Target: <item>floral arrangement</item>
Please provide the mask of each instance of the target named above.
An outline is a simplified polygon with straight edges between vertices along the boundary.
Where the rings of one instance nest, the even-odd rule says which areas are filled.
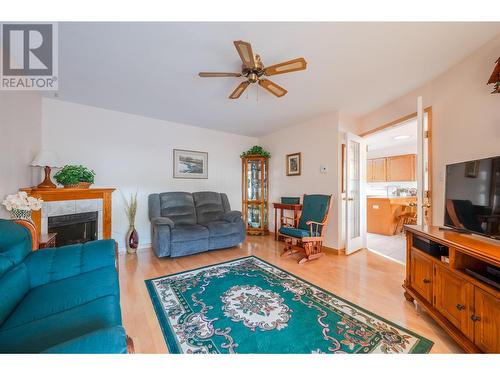
[[[135,195],[131,194],[130,199],[130,201],[125,200],[125,211],[127,215],[129,221],[129,225],[132,227],[134,226],[137,209],[137,192]]]
[[[41,209],[43,201],[42,199],[36,198],[30,196],[25,192],[21,191],[17,193],[12,195],[8,195],[2,203],[9,212],[10,212],[13,219],[20,219],[31,220],[31,211],[37,211]]]
[[[270,152],[269,152],[265,150],[260,146],[255,145],[245,152],[244,152],[239,156],[242,158],[248,156],[255,155],[259,155],[268,158],[272,157],[271,156]]]

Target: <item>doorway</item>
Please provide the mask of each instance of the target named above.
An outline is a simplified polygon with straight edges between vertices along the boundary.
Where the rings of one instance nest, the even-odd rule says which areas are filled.
[[[367,145],[366,160],[366,178],[365,182],[366,200],[366,249],[400,263],[406,263],[406,241],[404,233],[404,225],[421,223],[431,225],[431,215],[431,138],[432,108],[428,107],[422,113],[419,126],[419,118],[416,113],[398,119],[361,135]]]

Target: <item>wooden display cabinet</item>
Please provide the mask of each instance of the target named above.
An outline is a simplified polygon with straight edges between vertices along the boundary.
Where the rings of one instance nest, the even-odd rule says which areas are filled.
[[[500,353],[500,290],[490,282],[485,282],[484,275],[487,267],[500,267],[500,244],[491,241],[449,231],[442,231],[438,227],[416,226],[405,226],[407,234],[407,254],[406,277],[403,287],[406,299],[412,302],[416,300],[443,329],[467,352]],[[422,250],[422,242],[418,245],[419,239],[438,246],[440,253]],[[447,256],[448,262],[442,260],[441,255]]]
[[[242,209],[243,219],[246,224],[246,230],[249,235],[266,235],[269,233],[268,226],[268,200],[269,188],[268,165],[268,158],[257,155],[251,155],[242,158]]]

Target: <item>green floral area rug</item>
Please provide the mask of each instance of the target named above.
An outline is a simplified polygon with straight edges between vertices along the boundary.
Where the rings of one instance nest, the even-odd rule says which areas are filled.
[[[253,256],[145,281],[147,286],[170,353],[428,353],[434,343],[416,334],[388,321],[264,261]]]

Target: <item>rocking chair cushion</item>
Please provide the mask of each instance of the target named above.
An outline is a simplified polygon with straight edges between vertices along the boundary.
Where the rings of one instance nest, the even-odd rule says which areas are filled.
[[[287,227],[281,227],[279,231],[281,233],[280,234],[296,238],[311,237],[310,232],[309,230],[299,229],[301,228]],[[313,237],[318,237],[320,234],[317,232],[313,232]]]
[[[309,230],[310,226],[306,224],[308,221],[323,222],[328,212],[330,204],[330,195],[325,195],[315,194],[313,195],[304,195],[303,203],[303,207],[298,227],[300,229],[306,230],[309,234]]]

